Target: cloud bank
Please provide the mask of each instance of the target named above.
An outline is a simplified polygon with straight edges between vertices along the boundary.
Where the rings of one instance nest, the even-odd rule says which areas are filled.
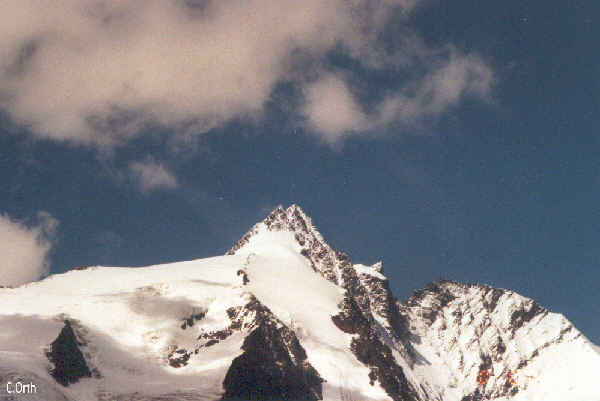
[[[177,136],[198,135],[234,118],[259,119],[276,83],[286,81],[303,88],[304,107],[298,112],[305,117],[308,127],[329,142],[335,142],[345,135],[396,122],[439,114],[468,95],[486,96],[492,81],[492,72],[482,60],[455,51],[441,52],[427,47],[407,28],[406,33],[394,39],[399,49],[389,52],[380,40],[383,29],[391,23],[404,25],[406,16],[418,4],[418,0],[131,0],[21,0],[5,4],[0,15],[0,106],[12,119],[39,137],[82,144],[110,147],[126,142],[150,125],[166,126]],[[409,69],[428,65],[422,75],[411,79],[377,105],[374,111],[366,113],[360,108],[360,97],[350,90],[343,75],[327,69],[325,56],[334,49],[340,50],[369,69],[392,68]],[[300,62],[310,66],[310,73],[299,71]]]
[[[49,272],[48,257],[59,221],[46,212],[39,212],[38,217],[39,222],[36,226],[28,227],[4,215],[0,215],[0,253],[3,259],[0,269],[0,286],[18,286],[30,282],[38,280]]]

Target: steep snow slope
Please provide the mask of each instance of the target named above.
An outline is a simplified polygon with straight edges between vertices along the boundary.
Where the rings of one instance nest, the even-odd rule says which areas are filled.
[[[251,236],[246,244],[234,253],[246,258],[245,271],[249,280],[248,289],[273,311],[275,315],[296,332],[308,355],[308,359],[324,379],[324,398],[330,400],[340,399],[340,388],[349,393],[353,393],[367,399],[389,399],[381,388],[369,384],[368,370],[349,350],[351,336],[338,329],[330,318],[340,312],[338,306],[343,300],[343,289],[326,280],[319,274],[311,269],[309,262],[301,253],[301,247],[295,239],[293,233],[288,231],[270,231],[262,224],[256,228],[255,235]]]
[[[39,390],[26,400],[107,401],[155,401],[240,399],[311,401],[315,400],[472,401],[476,400],[519,401],[600,401],[597,373],[600,366],[600,354],[564,317],[546,311],[534,302],[510,291],[443,281],[416,292],[408,301],[399,303],[392,295],[381,262],[371,266],[353,264],[345,254],[333,250],[300,208],[294,205],[286,209],[279,207],[242,237],[226,256],[140,268],[94,267],[53,276],[18,288],[0,288],[0,383],[19,380],[34,382]],[[75,335],[64,347],[81,350],[82,371],[65,373],[49,360],[50,346],[65,329]],[[492,373],[486,386],[477,384],[477,376],[483,368]],[[58,384],[50,372],[66,383],[73,382],[67,387]],[[509,371],[514,374],[515,384],[507,384]],[[7,400],[25,399],[0,393]]]
[[[286,209],[278,207],[262,222],[254,226],[232,249],[229,254],[251,254],[273,248],[272,244],[280,242],[277,238],[286,238],[286,247],[291,254],[300,255],[308,262],[313,271],[337,287],[343,294],[343,301],[337,314],[329,316],[338,330],[350,335],[346,337],[345,352],[352,355],[349,360],[360,362],[361,369],[344,370],[332,355],[324,355],[328,366],[321,365],[326,371],[325,393],[334,398],[332,388],[341,386],[345,390],[337,392],[344,398],[363,398],[368,395],[374,399],[387,395],[396,401],[426,399],[426,395],[417,379],[411,376],[409,367],[414,361],[413,349],[404,336],[406,329],[392,296],[386,279],[381,273],[381,263],[370,267],[353,265],[347,255],[335,251],[327,244],[310,219],[298,206],[293,205]],[[341,394],[349,390],[351,394]],[[320,319],[319,325],[325,324]],[[338,347],[343,343],[337,342]]]

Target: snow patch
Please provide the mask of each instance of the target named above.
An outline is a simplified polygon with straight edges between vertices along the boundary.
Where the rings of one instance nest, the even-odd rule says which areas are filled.
[[[387,280],[387,278],[382,274],[380,272],[375,266],[380,265],[380,263],[378,263],[372,266],[368,266],[361,264],[355,264],[353,265],[358,275],[363,274],[372,276],[377,278],[381,280]]]

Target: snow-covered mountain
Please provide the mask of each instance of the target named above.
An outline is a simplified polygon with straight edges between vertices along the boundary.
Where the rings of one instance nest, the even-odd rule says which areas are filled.
[[[402,302],[393,297],[380,262],[372,266],[353,264],[345,254],[332,250],[303,211],[295,205],[285,209],[279,207],[242,237],[226,256],[140,268],[93,267],[71,271],[16,288],[0,288],[0,400],[128,401],[133,400],[317,400],[472,401],[476,400],[519,401],[600,401],[600,353],[568,320],[511,291],[445,281],[430,284]],[[16,394],[16,383],[34,383],[36,393]]]

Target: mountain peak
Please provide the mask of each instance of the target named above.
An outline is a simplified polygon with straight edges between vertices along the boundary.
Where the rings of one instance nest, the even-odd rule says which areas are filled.
[[[296,232],[301,232],[305,233],[312,232],[322,240],[322,237],[313,225],[312,221],[298,205],[294,204],[285,209],[282,205],[278,205],[273,211],[271,211],[263,221],[256,224],[243,236],[236,243],[227,254],[232,255],[247,244],[251,238],[263,231],[279,232],[283,231]]]
[[[347,254],[333,250],[325,241],[323,237],[314,225],[311,218],[296,203],[286,208],[280,205],[275,208],[263,221],[255,224],[231,249],[226,255],[233,255],[242,249],[252,247],[252,243],[257,241],[260,236],[270,232],[287,232],[292,234],[291,238],[296,249],[300,254],[307,258],[313,270],[319,273],[328,280],[336,284],[340,284],[342,280],[342,271],[345,266],[352,266]]]
[[[7,329],[0,338],[0,365],[0,382],[34,382],[45,400],[188,400],[227,401],[243,399],[283,400],[456,401],[553,401],[598,400],[597,377],[600,356],[586,338],[562,315],[551,313],[532,300],[509,290],[445,280],[433,282],[402,303],[394,297],[380,261],[372,265],[353,264],[345,254],[333,250],[324,240],[308,216],[299,206],[277,207],[247,233],[226,256],[138,268],[95,267],[52,276],[44,281],[0,292],[0,321]]]
[[[314,231],[316,232],[316,228],[314,227],[310,218],[298,205],[293,204],[286,209],[285,209],[280,205],[275,208],[262,222],[264,224],[272,231],[292,231],[294,232],[299,231],[303,232]]]

